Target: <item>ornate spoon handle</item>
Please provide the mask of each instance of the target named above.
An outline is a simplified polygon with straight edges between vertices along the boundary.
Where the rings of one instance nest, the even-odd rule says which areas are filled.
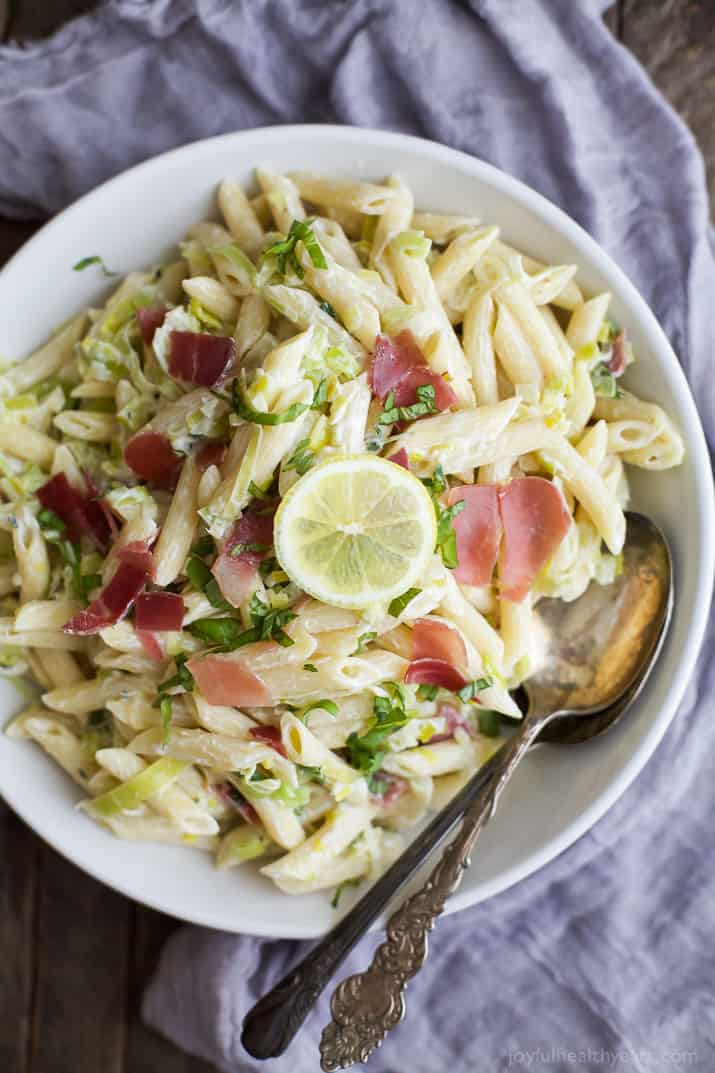
[[[332,1020],[323,1032],[320,1046],[323,1070],[328,1073],[365,1061],[403,1017],[405,1012],[404,992],[408,983],[425,961],[428,950],[428,936],[448,899],[459,886],[469,862],[469,855],[481,831],[493,813],[506,783],[546,721],[544,717],[535,715],[524,720],[520,733],[514,736],[500,752],[501,763],[491,779],[482,789],[465,814],[460,832],[448,846],[423,887],[405,901],[389,920],[386,939],[377,949],[369,968],[342,981],[334,993],[331,1004]]]
[[[313,1005],[341,963],[393,896],[413,875],[433,849],[451,830],[482,788],[496,773],[506,746],[502,746],[479,770],[342,919],[300,962],[259,1001],[247,1015],[243,1023],[242,1042],[247,1051],[256,1058],[264,1059],[282,1054],[300,1028]]]

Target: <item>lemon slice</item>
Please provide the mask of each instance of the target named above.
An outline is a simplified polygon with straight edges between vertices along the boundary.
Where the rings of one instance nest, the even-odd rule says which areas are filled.
[[[275,551],[282,569],[303,590],[324,603],[355,609],[388,602],[408,589],[421,577],[433,552],[436,539],[436,519],[431,497],[418,479],[402,467],[375,455],[358,455],[329,460],[310,471],[288,490],[275,516]]]

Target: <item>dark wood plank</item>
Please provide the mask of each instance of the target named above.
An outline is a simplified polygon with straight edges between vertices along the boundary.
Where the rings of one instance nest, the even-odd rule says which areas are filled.
[[[195,1073],[213,1073],[214,1067],[188,1055],[142,1023],[140,1015],[141,998],[147,983],[154,971],[164,941],[178,925],[176,920],[136,904],[134,911],[129,991],[130,999],[125,1073]]]
[[[616,0],[608,9],[604,15],[604,21],[615,37],[620,38],[622,33],[623,13],[623,0]]]
[[[71,19],[92,9],[97,6],[99,0],[0,0],[0,5],[4,2],[9,9],[9,17],[6,35],[9,39],[18,40],[46,37]]]
[[[0,1070],[15,1073],[24,1073],[30,1042],[30,1012],[32,1000],[35,941],[34,934],[38,860],[40,849],[39,839],[0,801],[0,884],[0,1007],[2,1011],[2,1022],[0,1026]]]
[[[698,141],[705,158],[712,206],[715,211],[715,123],[713,119],[713,102],[715,98],[715,3],[710,0],[625,0],[623,40],[648,70],[656,84],[690,127]]]
[[[130,902],[85,875],[46,846],[42,852],[37,914],[36,982],[28,1073],[91,1073],[123,1073],[125,1048]]]

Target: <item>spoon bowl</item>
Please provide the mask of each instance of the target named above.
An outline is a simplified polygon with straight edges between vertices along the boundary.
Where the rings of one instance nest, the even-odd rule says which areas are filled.
[[[672,563],[668,545],[658,527],[642,514],[628,511],[626,537],[619,574],[609,586],[592,584],[580,598],[570,603],[555,599],[541,599],[533,612],[544,643],[545,658],[541,668],[524,683],[523,691],[527,699],[527,714],[535,711],[556,713],[568,709],[568,714],[556,714],[540,731],[537,741],[564,744],[580,743],[606,731],[623,715],[642,689],[665,636],[673,607]]]

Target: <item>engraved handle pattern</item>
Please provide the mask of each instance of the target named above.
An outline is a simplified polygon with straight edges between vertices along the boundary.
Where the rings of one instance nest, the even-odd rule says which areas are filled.
[[[428,954],[428,933],[432,930],[448,899],[457,889],[469,864],[469,855],[481,831],[493,813],[503,790],[517,765],[546,721],[544,717],[536,715],[525,720],[520,733],[512,738],[504,752],[503,760],[491,781],[486,785],[465,814],[460,832],[445,850],[423,887],[408,898],[388,921],[386,938],[376,951],[369,969],[346,978],[336,989],[331,1002],[332,1021],[323,1031],[320,1048],[323,1070],[328,1073],[365,1061],[403,1017],[405,1012],[404,992],[409,981],[420,969]]]

